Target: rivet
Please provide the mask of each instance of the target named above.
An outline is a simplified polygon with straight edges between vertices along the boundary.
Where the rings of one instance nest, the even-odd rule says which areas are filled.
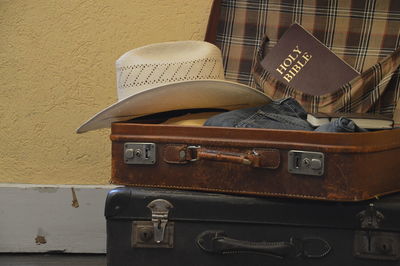
[[[135,152],[135,156],[140,158],[142,154],[142,151],[140,149],[136,149]]]

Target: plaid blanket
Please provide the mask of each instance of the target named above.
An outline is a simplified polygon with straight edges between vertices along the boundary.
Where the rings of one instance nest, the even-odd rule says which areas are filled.
[[[269,96],[274,99],[291,96],[301,103],[308,112],[367,112],[384,114],[394,117],[396,126],[400,126],[400,50],[400,1],[396,0],[287,0],[222,0],[216,39],[216,45],[220,47],[223,54],[226,79],[246,84],[263,91]],[[322,42],[338,56],[359,71],[361,75],[331,94],[316,96],[306,94],[282,83],[275,79],[260,66],[260,61],[263,57],[264,53],[274,46],[285,31],[294,22],[299,23]]]

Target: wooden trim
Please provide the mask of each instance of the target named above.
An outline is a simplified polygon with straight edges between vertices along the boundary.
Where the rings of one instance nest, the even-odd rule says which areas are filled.
[[[7,184],[0,184],[0,191],[0,231],[0,252],[46,252],[69,253],[106,253],[106,221],[104,215],[104,206],[107,194],[114,186],[53,185]]]

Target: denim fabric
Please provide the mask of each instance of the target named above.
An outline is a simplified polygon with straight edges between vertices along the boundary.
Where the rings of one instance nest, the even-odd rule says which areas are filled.
[[[266,105],[255,107],[237,110],[217,115],[207,120],[204,125],[209,126],[235,127],[242,128],[261,128],[280,129],[303,130],[311,131],[314,129],[306,120],[307,114],[305,110],[299,105],[297,101],[292,98],[287,98],[275,101],[274,101]]]
[[[302,118],[276,113],[267,113],[259,109],[255,114],[251,115],[250,117],[239,122],[235,127],[244,128],[263,128],[276,129],[299,130],[309,130],[307,131],[313,130],[312,126],[305,120],[301,119]]]
[[[241,121],[249,117],[255,113],[257,112],[257,110],[261,107],[253,107],[251,108],[241,109],[223,113],[213,116],[207,120],[204,124],[204,126],[208,126],[227,127],[236,127],[237,124]]]
[[[307,120],[307,113],[295,99],[291,98],[284,98],[286,99],[277,100],[263,106],[241,109],[219,114],[210,118],[205,122],[204,126],[232,127],[243,128],[263,128],[274,129],[297,130],[315,131],[324,132],[362,132],[366,130],[360,128],[350,119],[342,117],[329,123],[322,125],[315,129]]]
[[[359,127],[350,119],[343,117],[339,117],[341,118],[331,121],[330,123],[324,124],[315,129],[315,131],[324,132],[345,132],[349,133],[354,132],[364,132],[368,131],[364,129]]]

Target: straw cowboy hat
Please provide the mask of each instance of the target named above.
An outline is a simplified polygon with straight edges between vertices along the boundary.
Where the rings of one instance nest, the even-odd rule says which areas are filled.
[[[108,107],[95,115],[77,129],[77,133],[81,133],[110,126],[112,122],[129,120],[138,117],[160,112],[184,109],[203,108],[218,108],[230,110],[260,105],[270,102],[270,98],[261,92],[245,85],[224,80],[224,72],[221,53],[217,47],[209,43],[200,41],[179,41],[154,44],[131,50],[120,57],[116,62],[118,102]]]

